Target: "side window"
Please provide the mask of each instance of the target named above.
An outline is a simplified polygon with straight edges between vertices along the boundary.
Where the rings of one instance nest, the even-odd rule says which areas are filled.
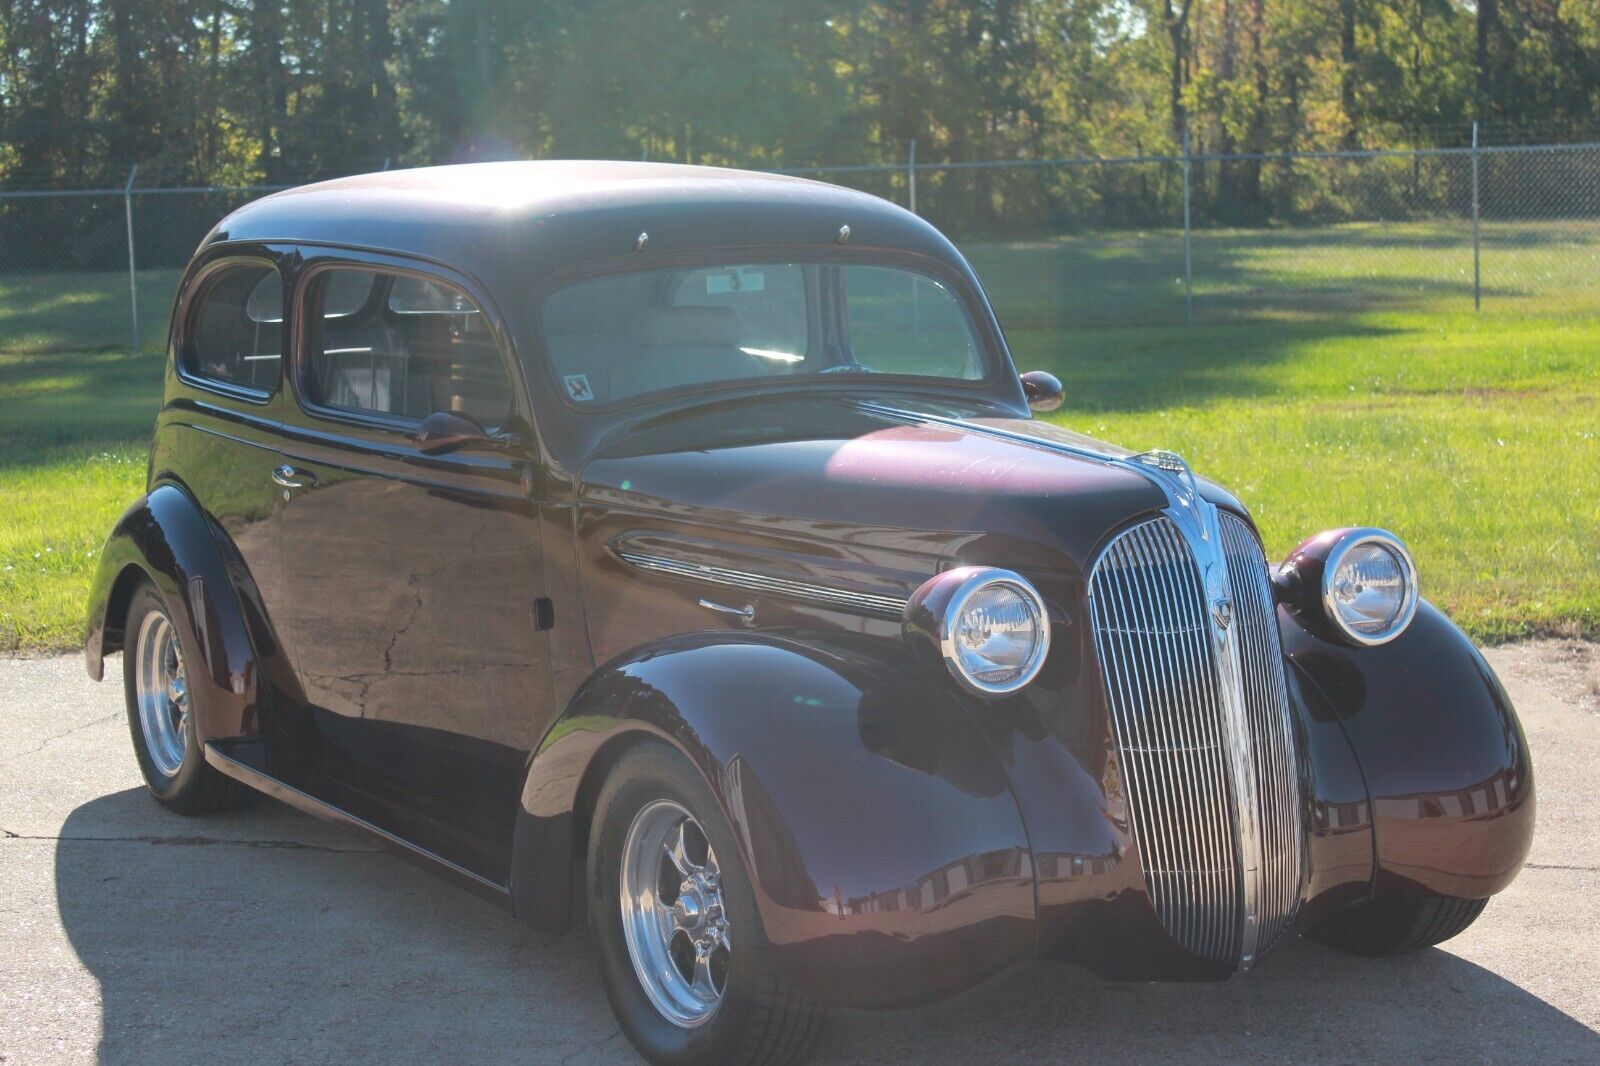
[[[984,365],[966,313],[956,296],[934,279],[907,271],[864,265],[851,265],[845,268],[851,349],[857,361],[879,372],[976,380],[983,376]]]
[[[270,265],[250,263],[224,267],[209,279],[191,315],[185,344],[181,354],[184,371],[191,376],[267,393],[276,390],[280,375],[283,334],[283,292],[280,274]]]
[[[301,382],[306,399],[319,407],[419,421],[436,412],[451,412],[470,418],[491,431],[501,426],[512,412],[511,386],[499,348],[482,312],[466,294],[446,284],[390,272],[340,267],[314,274],[307,301],[308,344]]]

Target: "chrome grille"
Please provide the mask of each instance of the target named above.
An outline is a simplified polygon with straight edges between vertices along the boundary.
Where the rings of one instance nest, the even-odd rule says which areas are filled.
[[[1165,927],[1184,946],[1209,960],[1247,964],[1287,929],[1299,894],[1300,854],[1298,790],[1279,645],[1264,557],[1248,527],[1234,516],[1220,515],[1221,542],[1234,606],[1238,669],[1222,669],[1200,566],[1175,522],[1163,516],[1132,527],[1113,540],[1093,567],[1090,582],[1090,609],[1098,655],[1118,745],[1130,814],[1151,898]],[[1222,685],[1239,684],[1255,778],[1255,819],[1234,819],[1238,791],[1230,779],[1229,724]],[[1252,873],[1240,855],[1257,853],[1236,839],[1235,822],[1258,827],[1260,862]],[[1254,877],[1256,936],[1246,938],[1246,876]]]

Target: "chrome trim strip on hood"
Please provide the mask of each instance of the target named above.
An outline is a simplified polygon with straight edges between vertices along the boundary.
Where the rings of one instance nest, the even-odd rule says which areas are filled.
[[[761,593],[775,594],[818,604],[897,618],[903,615],[906,598],[837,588],[619,549],[616,556],[638,569]]]

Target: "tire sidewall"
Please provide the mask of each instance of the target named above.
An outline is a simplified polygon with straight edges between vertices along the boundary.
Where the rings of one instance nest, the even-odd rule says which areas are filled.
[[[624,756],[610,774],[597,801],[588,858],[589,916],[609,1000],[625,1034],[645,1058],[654,1063],[675,1064],[733,1061],[737,1055],[754,993],[771,980],[766,965],[770,954],[742,854],[710,789],[685,757],[660,742],[650,742]],[[705,831],[718,858],[732,941],[726,991],[715,1015],[699,1026],[687,1030],[665,1019],[649,1001],[638,980],[623,930],[619,894],[620,861],[627,833],[635,815],[649,803],[665,798],[688,810]]]
[[[135,754],[148,788],[163,803],[174,803],[193,790],[204,766],[197,726],[201,711],[201,686],[194,683],[194,667],[199,661],[194,650],[194,643],[179,617],[168,608],[165,599],[154,585],[146,579],[130,597],[124,632],[123,676],[126,708]],[[176,773],[169,776],[162,773],[150,755],[138,707],[136,684],[137,663],[140,650],[137,645],[141,628],[148,615],[157,611],[165,615],[176,634],[183,656],[190,703],[190,712],[186,728],[184,758]]]

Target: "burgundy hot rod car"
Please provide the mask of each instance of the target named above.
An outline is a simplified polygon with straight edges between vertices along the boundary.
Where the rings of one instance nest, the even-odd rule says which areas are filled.
[[[1413,949],[1458,934],[1516,874],[1528,850],[1534,809],[1529,752],[1507,696],[1474,646],[1419,594],[1412,558],[1394,535],[1361,527],[1318,534],[1271,566],[1244,506],[1168,452],[1133,454],[1032,417],[1063,398],[1049,374],[1018,374],[974,272],[947,239],[918,217],[871,196],[793,178],[645,163],[525,163],[427,169],[338,180],[264,198],[230,215],[204,240],[180,286],[146,489],[111,533],[89,604],[88,671],[120,649],[133,745],[154,796],[186,815],[232,806],[257,791],[358,828],[547,929],[591,926],[611,999],[629,1039],[655,1062],[781,1061],[804,1053],[828,1005],[895,1006],[946,996],[1037,954],[1122,977],[1225,978],[1300,933],[1364,954]]]

